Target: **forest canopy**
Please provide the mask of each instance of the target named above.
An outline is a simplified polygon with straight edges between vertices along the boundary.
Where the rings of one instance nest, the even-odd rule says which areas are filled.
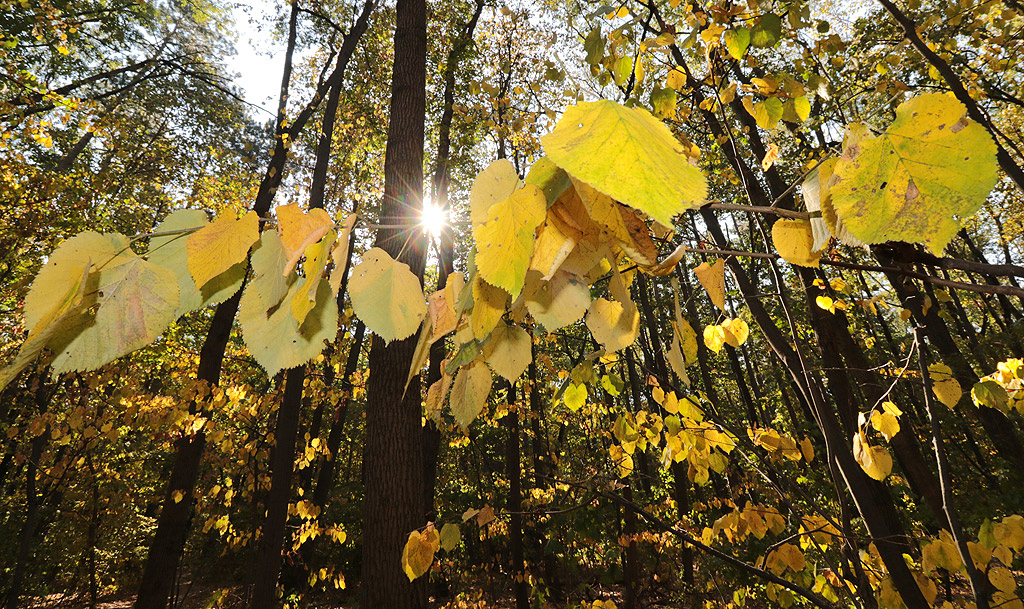
[[[462,608],[817,607],[823,609],[1024,608],[1024,301],[1024,80],[1014,59],[1024,43],[1024,7],[1016,0],[662,0],[639,1],[295,0],[239,5],[221,0],[0,0],[0,541],[0,596],[4,607],[271,607]],[[249,100],[231,67],[240,32],[282,49],[275,111]]]

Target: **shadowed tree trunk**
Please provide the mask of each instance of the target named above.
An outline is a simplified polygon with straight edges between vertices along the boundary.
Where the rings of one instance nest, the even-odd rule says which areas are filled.
[[[418,336],[388,344],[374,335],[369,358],[370,371],[367,383],[366,439],[364,448],[365,488],[362,580],[362,606],[371,609],[416,609],[426,607],[425,578],[410,582],[401,568],[401,556],[408,533],[427,522],[423,508],[422,411],[419,377],[414,378],[405,392],[405,383]],[[384,195],[375,245],[407,265],[422,279],[424,260],[423,238],[418,229],[411,227],[422,203],[426,56],[426,0],[398,0],[394,41],[394,61],[388,139],[386,147]]]

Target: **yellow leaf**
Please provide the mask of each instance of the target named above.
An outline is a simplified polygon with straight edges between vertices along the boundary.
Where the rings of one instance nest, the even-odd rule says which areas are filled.
[[[476,514],[477,525],[481,527],[485,526],[495,520],[495,515],[494,508],[487,504]]]
[[[422,533],[415,531],[411,532],[403,551],[402,560],[402,568],[411,582],[426,573],[433,562],[434,555],[440,547],[440,539],[431,522]]]
[[[443,403],[453,380],[451,376],[445,372],[442,373],[442,377],[433,383],[428,390],[424,405],[424,410],[427,417],[435,422],[435,424],[440,424],[441,411]],[[442,372],[449,361],[445,360],[442,364]]]
[[[887,411],[880,412],[875,410],[871,415],[870,420],[873,427],[885,437],[886,441],[891,441],[892,437],[896,435],[900,430],[900,426],[896,416]]]
[[[589,216],[605,238],[613,241],[633,260],[639,264],[649,266],[657,262],[657,250],[646,225],[629,209],[615,202],[612,198],[577,180],[572,180],[575,188]]]
[[[278,222],[278,231],[287,259],[282,275],[288,275],[295,267],[298,261],[309,246],[319,241],[333,227],[333,221],[328,213],[322,208],[315,208],[306,213],[302,211],[299,204],[279,205],[275,210]]]
[[[236,219],[229,215],[224,215],[190,236],[187,242],[188,268],[198,288],[202,288],[206,283],[245,259],[249,249],[259,238],[259,218],[255,211],[250,211],[240,219]]]
[[[427,312],[427,306],[419,281],[406,264],[396,261],[383,249],[373,248],[363,255],[362,260],[353,270],[349,285],[350,296],[355,313],[367,327],[386,342],[408,338],[416,331]]]
[[[480,275],[476,273],[472,287],[474,303],[471,315],[471,324],[473,337],[480,340],[486,337],[498,323],[505,311],[505,307],[509,296],[505,291],[489,284]]]
[[[305,251],[305,263],[303,264],[304,282],[291,301],[291,311],[297,322],[301,325],[310,311],[314,308],[320,281],[327,264],[330,251],[337,234],[331,229],[323,240],[309,244]]]
[[[527,294],[526,305],[529,312],[548,332],[552,332],[581,319],[591,303],[589,287],[579,277],[560,270],[548,281],[540,282],[536,288]]]
[[[532,360],[532,341],[529,333],[525,330],[516,326],[510,326],[502,322],[490,333],[490,338],[482,350],[485,360],[495,373],[513,383],[521,376]]]
[[[517,298],[523,286],[534,248],[535,232],[546,217],[546,198],[538,186],[530,184],[514,193],[508,198],[491,206],[481,224],[474,226],[474,237],[477,247],[476,264],[479,274],[493,286],[501,288],[510,294],[513,300]]]
[[[762,159],[761,166],[763,171],[768,171],[774,164],[778,158],[779,152],[778,146],[773,143],[768,145],[764,158]]]
[[[725,342],[725,332],[721,325],[711,325],[704,328],[703,335],[705,345],[711,350],[716,353],[720,352]]]
[[[541,141],[549,158],[573,176],[618,201],[643,212],[662,224],[671,225],[673,216],[704,201],[707,193],[707,182],[699,170],[688,162],[681,145],[668,127],[642,108],[628,108],[612,101],[603,100],[594,102],[582,102],[567,110],[552,132],[542,137]]]
[[[713,303],[720,309],[725,311],[725,300],[724,283],[725,263],[724,259],[717,259],[715,263],[710,265],[706,262],[695,268],[694,272],[698,280],[707,292]]]
[[[612,461],[616,466],[619,478],[627,478],[632,472],[634,468],[634,464],[632,456],[626,453],[622,447],[614,443],[609,449]]]
[[[564,260],[569,256],[581,237],[581,232],[563,221],[552,210],[548,210],[545,221],[540,228],[536,240],[529,268],[540,272],[544,281],[550,280]]]
[[[937,256],[961,227],[961,221],[977,211],[998,179],[995,144],[984,127],[966,118],[966,109],[952,94],[925,93],[902,103],[896,110],[896,119],[884,133],[845,144],[843,156],[835,166],[835,182],[831,189],[832,204],[851,232],[865,243],[880,243],[892,240],[924,243]]]
[[[806,462],[809,463],[813,461],[814,457],[814,450],[813,445],[808,437],[804,437],[800,442],[800,446],[801,452]]]
[[[934,363],[929,366],[929,371],[932,383],[932,389],[937,398],[945,405],[950,408],[954,408],[959,401],[963,393],[962,389],[958,381],[952,375],[952,371],[947,365],[940,363]]]
[[[811,224],[808,220],[782,219],[775,222],[772,228],[772,238],[774,246],[783,259],[792,264],[808,267],[819,267],[820,252],[812,252],[814,240]]]
[[[854,434],[853,443],[853,453],[856,460],[869,476],[879,481],[884,480],[892,471],[892,460],[886,448],[870,445],[863,431]]]
[[[1007,594],[1011,594],[1015,592],[1017,584],[1012,573],[1006,568],[997,566],[991,569],[988,574],[989,580],[995,588]]]
[[[738,318],[724,320],[721,325],[724,335],[725,342],[735,348],[743,344],[746,340],[749,334],[749,328],[745,321]]]
[[[458,324],[458,315],[456,310],[457,298],[464,285],[464,280],[461,273],[453,272],[448,277],[445,284],[445,288],[438,290],[428,297],[428,312],[432,328],[431,343],[455,330]]]
[[[609,353],[618,351],[632,344],[639,334],[639,314],[635,305],[631,302],[610,301],[604,298],[599,298],[591,303],[586,318],[586,324],[597,342]]]
[[[473,183],[470,194],[470,206],[471,222],[474,227],[484,223],[488,218],[488,213],[492,205],[507,200],[519,186],[520,180],[512,163],[506,159],[500,159],[493,162],[478,175]]]
[[[930,573],[936,568],[942,568],[954,574],[959,572],[963,566],[956,544],[948,531],[942,530],[938,539],[923,546],[922,551],[922,568],[925,573]]]
[[[485,406],[492,384],[491,374],[486,365],[478,360],[459,370],[452,386],[450,401],[452,412],[457,422],[465,429],[478,416]]]

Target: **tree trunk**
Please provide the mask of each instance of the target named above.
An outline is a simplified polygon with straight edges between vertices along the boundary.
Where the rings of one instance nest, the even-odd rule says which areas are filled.
[[[272,609],[276,603],[276,588],[281,565],[281,556],[288,516],[287,509],[290,497],[298,424],[301,408],[305,368],[301,366],[287,370],[284,395],[277,414],[273,460],[271,467],[271,486],[266,503],[266,515],[262,528],[255,559],[250,604],[250,609]]]
[[[410,582],[401,568],[401,556],[408,534],[426,523],[423,509],[422,414],[420,382],[418,376],[404,389],[418,338],[414,336],[387,344],[374,335],[369,359],[370,371],[367,386],[366,442],[364,448],[365,482],[362,587],[364,606],[369,609],[418,609],[426,606],[424,578]],[[426,55],[426,0],[398,0],[394,41],[394,62],[389,130],[385,156],[384,198],[379,223],[385,227],[378,231],[375,244],[400,261],[408,264],[417,276],[422,277],[424,259],[421,235],[396,228],[410,225],[422,202]]]

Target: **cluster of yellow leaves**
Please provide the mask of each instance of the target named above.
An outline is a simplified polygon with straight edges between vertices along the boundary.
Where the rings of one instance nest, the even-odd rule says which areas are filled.
[[[720,352],[724,344],[737,348],[745,342],[749,334],[749,326],[744,320],[737,318],[733,319],[727,319],[717,325],[712,325],[704,327],[703,336],[705,345],[711,350],[716,353]]]
[[[702,542],[709,544],[720,536],[724,536],[730,543],[737,543],[751,535],[757,539],[763,539],[769,531],[775,535],[779,535],[786,529],[786,518],[774,507],[748,502],[742,510],[737,507],[716,520],[711,528],[705,528],[702,534]]]
[[[748,437],[756,445],[765,448],[772,457],[781,457],[795,462],[803,459],[809,464],[814,458],[814,450],[809,438],[805,437],[799,442],[793,437],[783,434],[773,429],[763,428],[747,428]]]

